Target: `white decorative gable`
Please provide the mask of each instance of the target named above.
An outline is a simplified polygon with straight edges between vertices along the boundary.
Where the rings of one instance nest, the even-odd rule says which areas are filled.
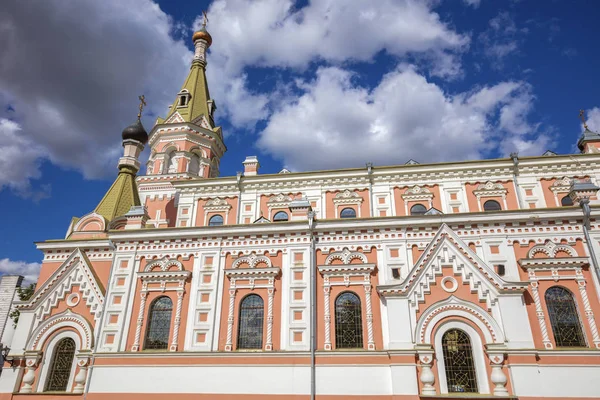
[[[179,113],[180,112],[176,112],[170,116],[164,123],[165,124],[170,124],[183,123],[185,122],[183,118]]]
[[[78,286],[82,299],[89,308],[91,313],[96,321],[98,322],[102,314],[104,299],[104,289],[97,280],[94,274],[87,256],[80,249],[76,249],[67,259],[36,292],[28,302],[17,305],[20,310],[30,310],[34,312],[37,326],[61,300],[65,300],[65,297],[72,292],[72,287]],[[74,305],[80,301],[77,295],[71,295],[66,300],[68,305]]]
[[[485,301],[488,311],[496,304],[498,294],[510,292],[518,293],[524,291],[527,285],[526,283],[505,281],[458,237],[448,226],[444,224],[427,247],[421,257],[403,282],[399,284],[378,286],[379,292],[385,296],[395,296],[408,297],[410,303],[414,306],[425,302],[425,296],[431,292],[431,286],[442,273],[442,267],[452,267],[453,273],[445,283],[442,279],[441,285],[448,293],[455,292],[457,283],[454,277],[460,276],[463,282],[468,283],[472,292],[477,294],[479,301]]]

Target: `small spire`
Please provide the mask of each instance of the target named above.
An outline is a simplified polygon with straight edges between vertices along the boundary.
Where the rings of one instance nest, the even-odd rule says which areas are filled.
[[[139,108],[139,112],[137,116],[138,122],[139,120],[140,122],[143,109],[147,104],[145,100],[145,96],[143,95],[139,96],[138,97],[140,101]]]
[[[206,11],[202,11],[203,15],[203,19],[202,28],[205,29],[206,29],[206,28],[208,21],[207,13]]]
[[[579,117],[581,120],[583,124],[585,130],[589,130],[589,129],[586,122],[585,117],[585,112],[582,108],[579,113]]]

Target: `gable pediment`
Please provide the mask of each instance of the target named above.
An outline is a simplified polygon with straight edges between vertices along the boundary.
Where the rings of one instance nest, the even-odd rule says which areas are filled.
[[[38,323],[50,314],[53,308],[57,306],[60,301],[64,301],[68,294],[72,292],[73,287],[77,286],[83,302],[88,306],[95,320],[99,320],[103,307],[105,289],[96,277],[90,262],[86,255],[78,248],[73,251],[69,257],[65,260],[48,279],[34,294],[29,301],[17,304],[18,309],[33,311],[37,322]]]
[[[479,300],[486,303],[489,310],[499,295],[505,293],[522,293],[528,284],[519,282],[509,282],[504,280],[456,235],[445,223],[436,234],[406,278],[402,283],[391,285],[382,285],[378,286],[379,293],[385,296],[392,296],[407,297],[413,305],[425,302],[425,296],[431,293],[431,286],[443,276],[443,267],[452,267],[452,277],[459,277],[463,284],[468,284],[472,293],[476,293]],[[445,285],[441,281],[440,286]]]

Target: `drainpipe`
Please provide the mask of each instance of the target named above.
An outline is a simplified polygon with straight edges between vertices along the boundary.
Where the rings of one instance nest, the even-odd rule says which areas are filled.
[[[236,221],[237,224],[240,224],[240,217],[241,203],[242,185],[241,185],[243,174],[242,172],[237,172],[236,177],[236,181],[238,188],[238,200],[237,204]]]
[[[582,198],[580,201],[580,205],[582,209],[584,217],[583,220],[583,231],[588,247],[595,273],[599,283],[600,283],[600,269],[598,263],[589,233],[591,211],[589,205],[589,198]]]
[[[584,180],[582,181],[574,180],[570,189],[569,196],[574,202],[577,201],[583,212],[583,223],[582,227],[595,274],[599,284],[600,284],[600,270],[589,232],[591,210],[589,205],[590,197],[591,195],[595,195],[600,189],[591,182],[591,180]]]
[[[310,399],[315,400],[316,394],[316,365],[315,361],[316,345],[316,327],[317,321],[316,298],[317,289],[316,280],[316,240],[314,232],[314,224],[315,212],[311,210],[308,213],[308,225],[310,236],[310,287],[310,301],[311,317],[310,340],[311,372],[311,378]]]
[[[518,203],[520,209],[524,208],[524,207],[520,190],[518,183],[517,176],[519,171],[518,170],[518,166],[519,162],[518,157],[518,153],[514,152],[509,155],[512,159],[513,163],[513,183],[517,197]]]
[[[373,201],[372,184],[372,171],[373,163],[369,161],[366,165],[369,182],[369,197],[370,213],[370,217],[374,217]]]

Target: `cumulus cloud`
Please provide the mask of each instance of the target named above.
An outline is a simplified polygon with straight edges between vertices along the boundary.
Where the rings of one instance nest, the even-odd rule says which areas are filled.
[[[272,103],[267,96],[249,90],[243,70],[248,66],[271,68],[290,68],[301,71],[316,61],[337,64],[355,61],[369,61],[382,50],[394,56],[416,55],[431,65],[431,73],[442,78],[461,75],[460,53],[468,47],[470,37],[456,32],[433,11],[431,2],[407,0],[383,0],[374,2],[366,0],[351,0],[340,2],[335,0],[313,1],[298,9],[292,0],[216,0],[210,5],[209,14],[211,21],[209,28],[215,43],[211,49],[207,74],[211,84],[211,92],[222,106],[221,111],[235,127],[251,127],[259,120],[267,118],[272,109]],[[202,19],[197,19],[194,25],[197,30]]]
[[[600,107],[595,107],[587,111],[587,118],[586,122],[590,130],[594,131],[595,132],[600,132]],[[583,124],[582,126],[582,132],[583,130]]]
[[[504,60],[510,55],[518,53],[520,45],[523,39],[523,35],[528,34],[528,28],[518,28],[512,15],[507,12],[500,12],[498,15],[490,20],[488,29],[479,35],[479,40],[483,48],[483,52],[491,61],[493,67],[498,69],[504,67]]]
[[[116,172],[115,162],[120,154],[120,131],[136,119],[138,94],[145,94],[148,102],[146,128],[150,129],[156,115],[164,115],[183,81],[192,55],[183,42],[171,39],[170,31],[177,28],[166,14],[151,0],[134,0],[72,1],[50,0],[38,3],[33,7],[29,3],[17,0],[4,1],[0,18],[0,81],[1,117],[13,119],[16,123],[3,123],[0,136],[18,136],[17,140],[0,140],[0,163],[11,163],[10,171],[3,167],[0,173],[0,186],[23,188],[29,179],[39,178],[39,161],[46,159],[60,166],[81,170],[86,177],[110,176]]]
[[[481,158],[497,147],[506,150],[516,147],[526,152],[547,145],[550,139],[536,131],[537,127],[527,124],[527,116],[532,107],[531,87],[523,82],[504,82],[465,93],[451,94],[444,91],[410,66],[402,66],[389,74],[372,90],[356,85],[352,72],[336,67],[320,68],[314,81],[301,81],[298,88],[304,92],[297,100],[292,99],[276,111],[261,134],[259,144],[263,150],[282,160],[290,168],[297,170],[309,170],[347,166],[360,166],[369,161],[379,165],[403,163],[412,158],[420,162],[443,161]]]
[[[39,164],[40,160],[44,157],[44,150],[34,142],[27,136],[23,135],[21,126],[17,123],[8,119],[0,118],[0,190],[5,187],[10,187],[18,193],[24,196],[30,195],[31,189],[28,180],[40,177]]]
[[[40,271],[41,265],[40,263],[29,263],[22,261],[15,261],[5,258],[0,260],[0,275],[19,275],[24,276],[24,284],[35,283],[37,280]]]

